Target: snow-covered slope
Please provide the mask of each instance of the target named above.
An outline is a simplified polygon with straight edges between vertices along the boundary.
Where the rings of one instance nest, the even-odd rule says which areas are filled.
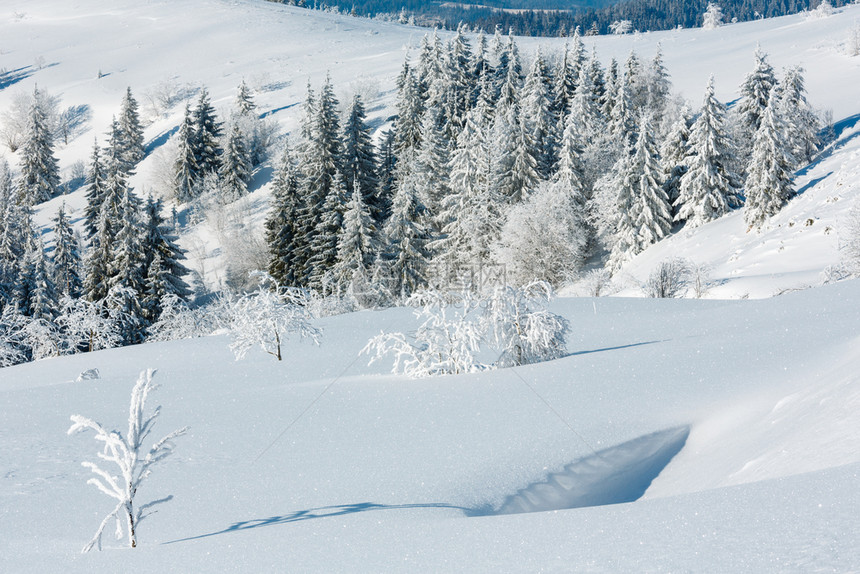
[[[566,358],[529,367],[413,381],[385,374],[389,365],[368,365],[357,351],[378,330],[410,330],[417,324],[407,309],[357,313],[323,320],[323,344],[289,343],[282,363],[258,350],[236,363],[223,336],[110,350],[3,369],[0,384],[0,571],[27,571],[371,571],[850,571],[860,559],[856,540],[860,502],[856,485],[860,468],[859,283],[854,281],[760,301],[561,299],[553,306],[574,324]],[[155,435],[189,424],[191,433],[177,441],[177,454],[155,472],[139,494],[147,499],[173,493],[177,497],[139,527],[139,549],[77,555],[112,503],[85,482],[89,473],[79,462],[93,459],[98,445],[87,435],[65,436],[70,414],[79,413],[120,428],[126,418],[128,394],[139,369],[156,366],[162,387],[153,398],[164,407]],[[659,472],[643,499],[627,504],[521,514],[507,512],[629,500]],[[79,372],[98,367],[102,380],[73,382]]]
[[[356,91],[369,101],[371,125],[381,126],[392,113],[394,80],[406,55],[414,52],[426,30],[296,9],[259,0],[113,1],[108,11],[99,0],[68,2],[9,0],[0,14],[0,67],[12,73],[0,93],[0,110],[9,108],[16,93],[31,91],[35,83],[62,98],[63,106],[88,106],[92,117],[58,153],[66,178],[71,176],[75,162],[87,160],[94,136],[102,138],[127,86],[131,86],[142,105],[150,153],[131,182],[139,192],[164,192],[164,167],[172,160],[166,143],[180,121],[184,99],[203,84],[208,87],[214,103],[226,112],[242,79],[255,89],[260,110],[279,122],[285,131],[294,130],[308,81],[317,88],[329,73],[343,102]],[[738,214],[659,244],[624,270],[641,281],[657,261],[677,253],[713,267],[716,287],[710,297],[769,296],[778,291],[818,283],[821,270],[837,261],[841,218],[856,197],[857,127],[860,58],[848,56],[848,37],[860,15],[860,6],[851,5],[826,18],[810,19],[803,15],[731,25],[714,30],[686,30],[586,39],[587,48],[594,46],[602,59],[625,59],[630,50],[649,60],[660,43],[676,90],[698,107],[708,77],[714,73],[718,98],[734,101],[738,85],[752,66],[755,47],[759,43],[776,69],[795,64],[804,65],[810,101],[820,109],[831,109],[843,142],[797,179],[802,194],[760,234],[747,234]],[[195,266],[215,288],[223,278],[223,252],[218,249],[218,233],[202,224],[186,231],[182,244],[191,251]],[[261,222],[268,204],[267,183],[272,171],[263,168],[257,175],[247,211],[253,225]],[[46,203],[36,220],[46,223],[63,200],[79,215],[84,200],[80,192]],[[560,50],[564,39],[520,39],[526,53],[541,46],[546,54]]]

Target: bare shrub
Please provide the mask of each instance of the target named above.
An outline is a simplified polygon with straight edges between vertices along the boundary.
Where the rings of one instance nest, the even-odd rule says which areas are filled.
[[[643,286],[643,290],[648,297],[657,298],[674,298],[683,296],[690,285],[691,275],[691,263],[683,258],[676,257],[661,261],[652,271]]]

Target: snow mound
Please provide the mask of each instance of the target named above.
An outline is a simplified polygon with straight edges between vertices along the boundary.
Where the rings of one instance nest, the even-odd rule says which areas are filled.
[[[684,446],[690,430],[687,425],[649,434],[603,450],[569,464],[561,471],[549,474],[545,481],[534,483],[507,498],[498,510],[476,514],[513,514],[609,505],[636,501],[643,495],[652,482]]]

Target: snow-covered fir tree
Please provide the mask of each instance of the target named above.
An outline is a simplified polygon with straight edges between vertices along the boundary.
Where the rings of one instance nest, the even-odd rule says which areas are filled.
[[[144,256],[141,266],[145,273],[143,307],[146,320],[150,322],[158,321],[161,311],[161,301],[168,295],[174,296],[186,301],[191,296],[191,290],[183,278],[190,272],[182,262],[185,258],[185,251],[177,243],[177,237],[162,214],[163,208],[161,200],[148,197],[143,207],[142,234],[142,249]]]
[[[550,177],[555,160],[558,118],[553,110],[547,66],[539,49],[524,83],[521,96],[522,116],[521,122],[525,131],[528,135],[528,139],[524,141],[531,145],[533,150],[531,154],[536,160],[536,169],[538,178],[546,180]]]
[[[639,175],[638,180],[638,200],[636,224],[639,242],[637,248],[643,250],[667,236],[672,226],[672,216],[670,203],[663,187],[662,172],[649,118],[645,116],[640,123],[639,134],[634,150],[633,164]]]
[[[792,166],[797,167],[812,160],[820,143],[818,134],[821,128],[821,122],[806,97],[805,81],[803,76],[804,70],[799,66],[792,66],[786,70],[782,81],[777,88],[779,103],[778,115],[782,117],[784,122],[786,142],[793,160]]]
[[[309,269],[307,286],[325,292],[334,287],[330,282],[331,278],[330,273],[337,260],[338,252],[338,241],[342,230],[347,203],[346,188],[339,171],[336,171],[321,210],[318,222],[310,239],[310,245],[311,257],[307,260]]]
[[[338,104],[331,82],[327,79],[317,99],[307,106],[313,116],[308,120],[307,133],[299,147],[299,164],[301,171],[299,190],[304,205],[297,221],[297,248],[292,252],[300,275],[299,284],[319,287],[323,276],[333,264],[336,252],[337,233],[341,224],[340,218],[345,204],[345,188],[342,178],[342,147],[337,109]],[[337,213],[330,212],[328,207],[335,207]]]
[[[88,242],[97,232],[98,218],[105,195],[106,177],[106,173],[101,154],[101,150],[96,138],[94,144],[86,179],[86,205],[84,213],[84,236]]]
[[[176,135],[177,147],[177,155],[173,165],[173,193],[176,200],[181,203],[187,202],[195,197],[197,180],[201,173],[195,151],[195,136],[193,120],[190,105],[186,104],[183,120]]]
[[[122,101],[120,114],[118,122],[122,145],[121,156],[131,169],[144,158],[145,154],[143,132],[139,116],[139,108],[138,103],[132,94],[131,88],[128,87]]]
[[[394,126],[394,148],[397,156],[401,157],[417,147],[420,142],[421,123],[424,112],[424,105],[421,88],[421,83],[413,70],[409,67],[399,92],[396,105],[397,113]]]
[[[271,209],[265,224],[269,258],[268,272],[279,286],[299,286],[299,277],[294,258],[294,252],[297,248],[298,233],[297,220],[303,208],[299,195],[296,169],[290,149],[285,147],[273,182]]]
[[[408,296],[427,285],[431,258],[428,248],[430,236],[430,228],[428,215],[421,201],[415,184],[422,176],[417,173],[412,173],[409,178],[397,187],[393,200],[391,215],[386,221],[382,236],[382,242],[380,255],[376,262],[375,278],[387,281],[386,287],[394,295],[403,298]]]
[[[221,156],[223,152],[219,140],[222,133],[221,124],[217,119],[216,112],[210,101],[208,91],[203,87],[192,115],[193,130],[192,147],[201,178],[208,173],[218,173],[221,165]]]
[[[20,176],[18,186],[19,202],[27,206],[32,206],[46,201],[55,195],[60,182],[58,161],[53,154],[54,140],[45,112],[40,104],[39,91],[36,87],[33,102],[30,107],[25,138],[20,151]]]
[[[737,106],[737,113],[740,119],[742,132],[741,145],[741,157],[748,157],[748,152],[770,99],[772,91],[777,84],[773,68],[767,60],[767,55],[758,45],[755,52],[755,67],[745,78],[740,87],[740,99]]]
[[[772,98],[765,110],[755,137],[746,180],[745,191],[744,219],[750,228],[760,228],[768,218],[778,212],[793,194],[792,182],[791,155],[785,136],[787,131],[779,112],[779,102]]]
[[[427,110],[422,126],[421,144],[415,157],[411,164],[412,179],[408,185],[412,185],[420,203],[426,207],[431,214],[440,214],[443,201],[450,191],[448,167],[449,155],[448,142],[439,121],[440,110],[434,107]],[[441,231],[441,225],[436,225],[435,232]]]
[[[692,120],[688,107],[684,105],[677,120],[672,126],[667,136],[663,141],[660,147],[660,158],[664,190],[670,202],[673,207],[680,194],[681,177],[688,171],[687,158],[690,153],[689,146],[690,131]]]
[[[238,125],[234,123],[230,131],[224,150],[219,175],[222,201],[227,202],[235,201],[248,193],[248,184],[251,178],[251,158],[245,144],[245,139]]]
[[[379,249],[376,240],[376,229],[368,209],[363,200],[363,193],[360,182],[356,179],[353,184],[353,189],[343,217],[343,221],[337,241],[337,251],[336,260],[332,270],[332,278],[335,292],[344,293],[349,289],[355,279],[362,277],[366,279],[369,275],[369,271]]]
[[[35,238],[29,242],[28,249],[25,255],[25,262],[21,270],[20,301],[23,307],[23,312],[34,320],[41,319],[52,322],[58,310],[58,298],[48,261],[45,256],[43,244],[41,238]]]
[[[738,176],[732,172],[729,166],[732,159],[733,144],[725,128],[725,106],[714,97],[714,80],[712,75],[707,86],[702,109],[692,128],[689,140],[690,155],[687,160],[688,171],[681,177],[680,194],[675,203],[676,210],[675,221],[686,221],[686,226],[693,227],[701,225],[724,215],[734,208],[740,207],[742,203],[739,193]]]
[[[362,201],[367,206],[375,221],[380,221],[385,210],[377,195],[379,190],[379,179],[377,174],[376,155],[369,127],[366,122],[366,113],[360,96],[356,94],[353,98],[344,127],[343,142],[343,174],[347,187],[348,193],[353,194],[354,182],[358,182],[363,195]]]
[[[69,219],[65,213],[65,203],[59,208],[54,221],[54,229],[55,245],[52,258],[53,264],[53,280],[59,297],[67,296],[75,298],[79,297],[82,291],[80,246]]]
[[[251,115],[255,113],[256,108],[256,104],[253,99],[253,96],[250,89],[247,85],[244,79],[238,85],[235,103],[237,111],[239,115]]]

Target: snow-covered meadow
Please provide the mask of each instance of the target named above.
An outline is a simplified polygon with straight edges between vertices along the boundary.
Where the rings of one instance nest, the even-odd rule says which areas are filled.
[[[627,265],[625,294],[641,296],[638,282],[662,259],[677,254],[711,267],[714,284],[706,300],[561,297],[551,307],[572,325],[565,358],[526,367],[416,380],[388,374],[390,363],[368,364],[359,351],[380,331],[412,331],[419,325],[408,308],[361,312],[319,320],[321,343],[287,342],[282,363],[256,349],[237,363],[224,336],[143,345],[51,359],[0,370],[0,572],[189,571],[459,572],[522,571],[854,571],[860,563],[860,417],[860,282],[848,281],[760,300],[745,300],[821,283],[823,269],[838,262],[845,213],[860,194],[860,60],[845,51],[860,8],[851,6],[828,18],[808,20],[802,15],[719,28],[591,39],[601,58],[624,58],[632,48],[647,59],[660,42],[675,89],[698,105],[709,74],[716,74],[717,97],[731,102],[759,42],[775,66],[804,65],[811,103],[832,110],[840,140],[796,180],[801,193],[760,233],[747,233],[740,213],[666,239]],[[160,153],[182,116],[182,92],[206,84],[216,105],[228,106],[242,78],[257,90],[257,104],[286,130],[295,130],[307,80],[318,86],[329,72],[343,101],[350,90],[370,94],[370,121],[379,127],[392,113],[394,79],[408,50],[416,48],[425,30],[309,12],[255,0],[131,1],[68,3],[14,0],[0,8],[0,67],[14,73],[0,91],[0,111],[36,84],[61,97],[63,106],[88,105],[92,118],[57,154],[67,175],[105,132],[127,86],[135,90],[150,121],[146,134],[149,154],[131,184],[157,191]],[[87,435],[66,436],[71,414],[81,414],[120,429],[126,423],[129,393],[139,372],[152,366],[162,387],[149,400],[164,407],[153,436],[188,425],[191,431],[176,440],[176,450],[140,489],[143,500],[176,496],[141,525],[134,551],[108,540],[102,553],[78,554],[114,504],[86,482],[98,445]],[[200,226],[182,238],[214,287],[218,287],[219,248],[213,231]],[[262,221],[268,202],[268,170],[262,169],[247,203],[252,221]],[[45,224],[64,199],[72,209],[83,210],[82,191],[42,205],[36,221]],[[521,39],[524,48],[558,49],[564,40]],[[75,382],[79,374],[95,367],[102,378]],[[515,509],[566,509],[508,515]]]

